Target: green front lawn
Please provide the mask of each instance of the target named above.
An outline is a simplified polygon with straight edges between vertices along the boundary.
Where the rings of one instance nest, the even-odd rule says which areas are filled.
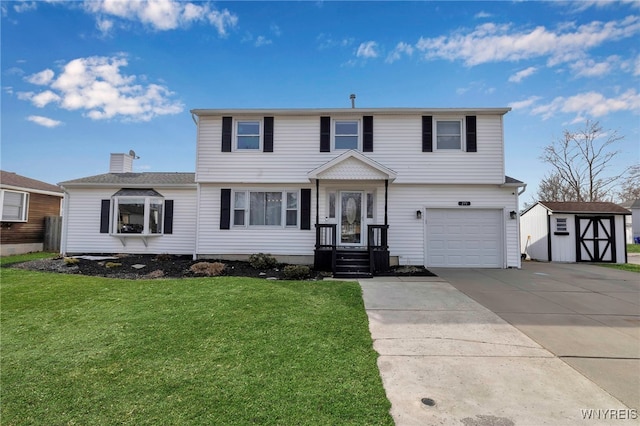
[[[132,281],[46,273],[1,268],[1,303],[0,322],[2,327],[0,392],[2,425],[57,424],[130,425],[230,424],[393,425],[388,403],[380,378],[358,283],[329,281],[311,282],[272,281],[224,277],[217,278]]]
[[[627,252],[630,253],[640,253],[640,244],[627,244]]]

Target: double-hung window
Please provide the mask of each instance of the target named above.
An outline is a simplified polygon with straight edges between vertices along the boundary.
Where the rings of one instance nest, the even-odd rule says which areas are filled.
[[[259,150],[261,147],[261,120],[237,120],[235,129],[236,131],[235,137],[237,150]]]
[[[463,132],[462,120],[436,120],[436,148],[439,150],[459,150],[463,149],[463,140],[462,136]]]
[[[144,195],[135,190],[120,190],[113,198],[114,217],[113,226],[114,226],[113,233],[118,234],[137,234],[146,235],[163,233],[163,223],[164,199],[157,193],[150,195]]]
[[[334,120],[334,149],[338,150],[360,149],[360,124],[358,120]]]
[[[2,199],[1,204],[1,212],[0,216],[2,221],[11,222],[27,222],[28,202],[29,198],[28,193],[8,190],[2,190],[0,194]]]
[[[256,226],[263,227],[297,227],[299,218],[299,195],[298,191],[235,191],[234,196],[233,225],[236,227]]]

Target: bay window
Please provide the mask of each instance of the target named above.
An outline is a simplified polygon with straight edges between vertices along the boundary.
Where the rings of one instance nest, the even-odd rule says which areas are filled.
[[[120,190],[113,198],[114,217],[113,226],[114,226],[113,233],[118,234],[137,234],[146,235],[163,233],[164,203],[164,198],[154,191]],[[155,193],[153,195],[143,194],[144,192],[151,193]]]

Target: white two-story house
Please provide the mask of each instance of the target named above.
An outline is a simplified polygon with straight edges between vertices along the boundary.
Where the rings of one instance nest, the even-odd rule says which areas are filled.
[[[509,108],[438,109],[418,108],[343,109],[249,109],[227,110],[199,109],[191,111],[197,126],[196,173],[133,173],[129,154],[112,154],[110,173],[61,183],[67,195],[63,253],[109,253],[114,252],[191,254],[196,258],[235,259],[263,251],[290,263],[304,263],[343,274],[383,271],[391,264],[422,265],[428,267],[478,267],[495,268],[520,267],[518,197],[526,185],[505,175],[503,119]]]

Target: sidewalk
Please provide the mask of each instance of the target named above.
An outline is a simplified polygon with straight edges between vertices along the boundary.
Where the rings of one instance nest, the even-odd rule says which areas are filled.
[[[378,364],[387,395],[392,404],[391,413],[397,425],[514,425],[637,424],[630,409],[505,321],[440,278],[432,277],[395,278],[385,277],[360,281],[375,349],[380,355]],[[604,415],[604,410],[613,410],[619,420],[611,420],[611,411]]]

